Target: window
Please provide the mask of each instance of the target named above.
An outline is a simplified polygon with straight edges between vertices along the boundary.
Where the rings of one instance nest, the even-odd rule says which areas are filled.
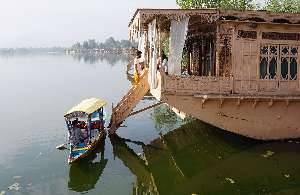
[[[260,47],[260,78],[263,79],[276,79],[277,77],[277,67],[279,50],[279,46],[273,45],[265,45]]]
[[[260,62],[259,66],[260,74],[260,79],[269,79],[296,80],[297,78],[298,60],[299,46],[281,45],[262,45],[260,48]]]

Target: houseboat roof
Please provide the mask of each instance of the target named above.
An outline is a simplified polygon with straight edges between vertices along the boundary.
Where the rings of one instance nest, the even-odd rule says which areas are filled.
[[[91,114],[107,104],[106,101],[95,98],[92,98],[84,100],[77,105],[70,109],[69,111],[65,113],[64,117],[69,118],[71,118],[68,116],[73,116],[72,113],[74,113],[79,112],[84,113],[88,115]]]
[[[182,16],[188,16],[207,15],[215,18],[216,20],[242,21],[258,22],[273,23],[296,24],[300,24],[300,13],[276,13],[263,10],[254,10],[240,11],[234,10],[212,9],[137,9],[129,23],[129,28],[136,21],[140,21],[140,24],[145,24],[150,22],[154,17],[159,16],[164,16],[168,18],[174,18]]]

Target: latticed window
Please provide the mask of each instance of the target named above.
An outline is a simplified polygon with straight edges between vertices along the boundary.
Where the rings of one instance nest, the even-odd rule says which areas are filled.
[[[260,64],[259,68],[260,72],[260,78],[263,79],[279,79],[286,80],[288,79],[293,80],[297,80],[298,56],[300,46],[280,45],[262,45],[260,48]]]

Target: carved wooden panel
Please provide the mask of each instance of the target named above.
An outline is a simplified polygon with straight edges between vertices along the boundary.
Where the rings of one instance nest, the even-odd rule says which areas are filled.
[[[196,43],[193,43],[192,47],[191,60],[191,74],[194,75],[199,75],[200,65],[200,56],[199,51],[200,47],[198,42],[194,42]]]
[[[219,52],[218,56],[219,70],[219,75],[229,77],[232,72],[232,43],[233,33],[233,29],[232,27],[228,27],[221,25],[219,29],[218,40],[218,47]]]
[[[278,90],[278,82],[276,80],[272,79],[262,79],[264,80],[259,80],[257,84],[258,86],[258,91],[261,92],[278,92],[275,94],[279,95]]]
[[[165,91],[171,92],[194,93],[230,93],[232,89],[231,80],[231,78],[223,77],[209,77],[211,76],[206,77],[192,76],[188,77],[172,76],[166,76],[165,79],[164,87]]]
[[[257,32],[255,31],[250,31],[238,30],[237,37],[238,38],[246,38],[253,39],[257,39]]]
[[[289,33],[273,32],[262,32],[262,39],[275,40],[293,40],[300,41],[300,33]]]

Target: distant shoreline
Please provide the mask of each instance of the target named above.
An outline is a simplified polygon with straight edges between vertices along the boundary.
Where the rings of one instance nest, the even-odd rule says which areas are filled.
[[[126,55],[134,55],[136,48],[117,48],[103,49],[95,48],[93,49],[66,49],[65,52],[67,54],[101,54],[109,54]]]
[[[99,48],[93,49],[80,49],[60,48],[0,48],[0,54],[4,55],[25,54],[57,54],[78,55],[101,55],[106,54],[123,55],[130,56],[134,55],[134,54],[136,50],[135,48],[129,48],[131,49],[126,48],[108,49],[97,49]]]
[[[64,53],[66,49],[67,48],[59,47],[41,48],[34,48],[30,47],[28,48],[0,48],[0,54],[19,54],[36,53]]]

